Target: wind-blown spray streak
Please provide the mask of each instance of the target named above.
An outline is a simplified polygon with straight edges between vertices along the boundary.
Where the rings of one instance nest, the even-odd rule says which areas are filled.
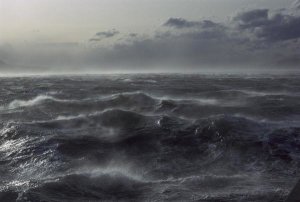
[[[239,76],[161,75],[106,75],[108,76],[11,78],[2,78],[0,82],[1,107],[0,156],[0,197],[1,201],[101,201],[105,200],[144,201],[230,201],[283,201],[299,176],[300,140],[300,102],[300,83],[299,76],[251,77]]]

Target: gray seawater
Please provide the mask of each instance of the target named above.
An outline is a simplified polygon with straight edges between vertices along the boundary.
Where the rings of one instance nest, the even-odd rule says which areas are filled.
[[[0,78],[0,201],[233,201],[283,201],[300,177],[300,76],[294,75],[275,76],[185,75],[170,75],[143,74],[139,75],[69,76]]]

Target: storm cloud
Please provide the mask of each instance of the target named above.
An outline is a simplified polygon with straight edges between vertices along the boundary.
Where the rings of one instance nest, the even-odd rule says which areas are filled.
[[[208,28],[217,26],[218,24],[213,22],[209,20],[197,21],[189,21],[185,19],[181,18],[170,18],[170,19],[166,21],[163,25],[167,27],[173,27],[178,29],[191,28]]]
[[[192,21],[182,18],[169,18],[162,26],[169,29],[158,33],[152,37],[132,41],[131,43],[117,44],[111,49],[106,51],[100,50],[95,50],[89,57],[89,61],[96,65],[101,62],[108,66],[129,66],[133,68],[150,67],[161,66],[175,68],[189,68],[196,69],[207,68],[230,67],[275,68],[280,68],[282,69],[292,67],[298,68],[300,64],[300,54],[299,44],[300,30],[299,17],[295,15],[291,15],[279,12],[275,12],[271,13],[268,9],[256,9],[237,13],[229,23],[214,22],[207,20]],[[176,32],[180,31],[184,30],[184,32]]]
[[[19,50],[10,54],[15,55],[14,60],[20,61],[19,64],[28,63],[36,64],[40,66],[43,64],[49,64],[55,67],[60,66],[70,66],[70,68],[75,68],[75,66],[83,71],[88,70],[129,70],[142,71],[153,70],[158,71],[162,70],[169,71],[176,70],[180,71],[193,70],[200,71],[204,69],[228,69],[232,68],[245,69],[277,69],[284,70],[288,68],[299,69],[300,63],[300,16],[295,13],[289,13],[285,10],[275,11],[268,9],[254,9],[240,12],[239,12],[228,21],[223,22],[210,20],[191,20],[183,18],[177,18],[171,17],[162,22],[160,28],[144,36],[135,34],[125,33],[114,30],[96,33],[90,41],[99,41],[120,35],[123,40],[119,40],[109,47],[104,47],[100,46],[92,47],[78,44],[74,47],[70,47],[62,49],[57,47],[50,49],[47,47],[42,48],[33,47],[23,48],[23,52]]]
[[[293,39],[298,39],[300,36],[300,16],[296,16],[285,14],[280,13],[276,13],[272,15],[270,14],[268,9],[259,9],[255,10],[241,13],[233,19],[238,22],[238,25],[241,30],[246,30],[252,33],[259,39],[265,40],[273,42],[288,40]]]

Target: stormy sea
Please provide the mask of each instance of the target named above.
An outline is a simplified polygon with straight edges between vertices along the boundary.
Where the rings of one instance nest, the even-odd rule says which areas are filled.
[[[300,75],[240,75],[123,74],[115,75],[0,77],[0,201],[43,201],[50,202],[71,201],[236,201],[284,201],[300,177]]]

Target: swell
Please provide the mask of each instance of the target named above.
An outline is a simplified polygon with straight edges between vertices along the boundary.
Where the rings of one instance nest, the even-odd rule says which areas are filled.
[[[184,99],[165,97],[160,98],[143,93],[139,92],[135,92],[131,93],[122,93],[108,96],[104,96],[80,100],[61,99],[48,95],[39,95],[31,99],[27,100],[14,100],[1,108],[7,110],[20,108],[33,107],[40,105],[44,105],[46,109],[49,108],[52,110],[58,107],[61,109],[87,108],[91,109],[97,109],[99,110],[107,108],[119,107],[128,108],[126,109],[134,108],[142,110],[144,109],[153,110],[156,106],[162,102],[170,100],[179,104],[182,103],[190,104],[209,105],[216,105],[218,104],[217,100],[213,99],[194,98],[190,99]]]
[[[4,120],[10,120],[10,117],[19,117],[26,120],[52,119],[58,116],[63,117],[74,116],[116,108],[124,110],[133,111],[138,113],[167,114],[173,116],[177,116],[195,119],[212,115],[225,114],[239,114],[261,118],[266,118],[276,120],[284,120],[300,114],[300,106],[297,97],[293,97],[282,95],[276,95],[272,94],[264,96],[249,96],[237,98],[235,95],[233,100],[230,95],[220,97],[216,96],[209,97],[205,99],[196,97],[189,99],[181,99],[173,97],[165,97],[167,96],[158,97],[139,92],[123,93],[107,96],[97,97],[79,100],[73,99],[64,99],[46,95],[41,95],[29,100],[14,100],[2,108],[2,116]]]
[[[147,123],[151,121],[150,116],[146,116],[135,112],[125,110],[117,109],[109,109],[100,112],[96,112],[89,114],[82,114],[77,116],[65,117],[60,116],[53,120],[45,121],[40,121],[28,123],[30,125],[46,128],[59,130],[64,129],[68,129],[89,128],[93,128],[99,126],[112,128],[117,129],[131,129],[140,127],[144,127]]]
[[[14,109],[24,107],[32,107],[43,103],[47,101],[62,102],[67,102],[67,100],[58,99],[48,95],[39,95],[34,98],[29,100],[15,100],[9,103],[7,107],[7,109]]]
[[[120,173],[109,173],[96,176],[92,176],[89,174],[72,174],[50,180],[36,187],[31,188],[27,190],[14,199],[16,199],[19,201],[27,200],[34,201],[80,201],[96,201],[107,200],[111,201],[120,200],[141,200],[144,193],[145,186],[146,185],[142,183]]]
[[[299,93],[299,80],[270,78],[266,79],[253,78],[249,79],[228,77],[218,77],[213,79],[209,77],[189,76],[185,77],[177,76],[156,75],[148,76],[101,78],[57,78],[21,79],[25,87],[19,87],[9,79],[0,81],[4,88],[0,101],[3,106],[0,110],[1,119],[0,128],[0,201],[100,201],[104,200],[117,201],[121,200],[130,201],[261,201],[282,201],[299,173],[300,162]]]
[[[74,163],[84,158],[88,162],[93,162],[104,165],[117,157],[132,161],[138,166],[145,168],[145,175],[160,179],[172,176],[177,177],[188,174],[192,175],[208,169],[212,172],[225,172],[229,174],[245,171],[257,171],[266,172],[270,170],[282,172],[283,167],[290,166],[284,172],[291,172],[297,168],[300,154],[298,150],[300,143],[300,128],[295,126],[288,127],[271,123],[259,122],[241,117],[229,116],[215,116],[208,118],[191,121],[168,116],[146,116],[132,112],[115,109],[92,115],[81,117],[42,122],[24,123],[12,123],[2,130],[1,149],[9,148],[1,158],[6,160],[15,159],[13,166],[17,167],[22,164],[27,165],[32,171],[47,174],[48,170],[40,170],[52,160],[54,166],[67,159]],[[40,167],[33,162],[41,162]],[[22,173],[18,168],[17,172]]]
[[[89,173],[71,174],[61,177],[51,179],[41,184],[37,187],[30,188],[18,195],[14,192],[9,190],[0,195],[1,199],[9,199],[20,201],[26,200],[35,201],[147,201],[150,196],[152,200],[159,201],[180,201],[184,200],[193,201],[226,201],[234,199],[240,201],[240,200],[259,201],[262,199],[269,201],[282,201],[288,193],[287,188],[282,188],[273,190],[268,183],[259,184],[254,190],[250,190],[242,184],[246,182],[248,185],[254,185],[256,180],[262,180],[255,175],[249,176],[234,175],[232,176],[218,176],[214,175],[200,176],[191,176],[174,180],[158,181],[142,181],[136,180],[121,173],[111,173],[103,173],[92,177]],[[179,181],[182,186],[175,186]],[[240,185],[240,189],[233,188]],[[230,194],[225,193],[230,190]],[[183,193],[178,196],[178,192]],[[268,194],[266,198],[265,194]]]

